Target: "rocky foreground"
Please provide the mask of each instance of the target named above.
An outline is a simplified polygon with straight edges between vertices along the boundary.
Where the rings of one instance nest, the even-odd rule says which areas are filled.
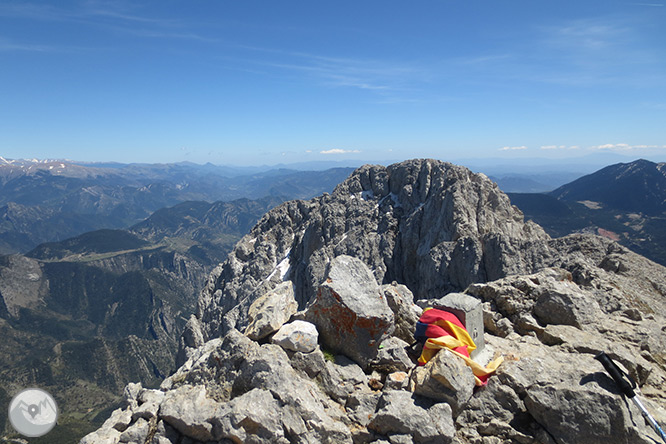
[[[488,178],[457,166],[430,160],[414,160],[386,167],[366,166],[356,171],[331,194],[308,201],[291,201],[271,210],[212,273],[199,301],[197,315],[190,319],[181,339],[180,368],[153,391],[131,383],[125,390],[126,406],[114,412],[101,429],[85,437],[80,443],[397,443],[559,443],[658,443],[660,438],[648,427],[635,406],[621,395],[594,356],[604,350],[639,383],[646,406],[660,422],[666,423],[666,269],[606,239],[581,234],[553,240],[537,225],[523,221],[523,216]],[[407,348],[422,304],[460,290],[483,301],[486,348],[505,360],[486,386],[475,389],[472,372],[459,358],[443,350],[425,366],[416,368]]]

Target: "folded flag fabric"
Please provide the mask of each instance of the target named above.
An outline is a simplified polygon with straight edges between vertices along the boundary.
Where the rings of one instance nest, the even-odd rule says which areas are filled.
[[[426,308],[416,325],[415,337],[417,341],[424,343],[423,349],[418,361],[419,365],[425,365],[442,348],[448,349],[457,356],[461,357],[474,373],[476,385],[481,386],[486,384],[489,377],[504,360],[500,357],[486,366],[482,366],[470,358],[470,353],[477,348],[472,339],[456,315],[445,310],[433,308]]]

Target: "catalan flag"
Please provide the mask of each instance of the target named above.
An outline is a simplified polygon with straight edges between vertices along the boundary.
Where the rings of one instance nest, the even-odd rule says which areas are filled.
[[[417,341],[424,343],[423,349],[418,361],[419,365],[425,365],[440,349],[445,348],[450,350],[456,355],[462,358],[474,373],[476,385],[481,386],[486,384],[489,377],[504,360],[500,357],[486,366],[481,365],[470,358],[470,353],[477,348],[472,339],[456,315],[442,309],[426,308],[420,318],[416,326],[415,337]]]

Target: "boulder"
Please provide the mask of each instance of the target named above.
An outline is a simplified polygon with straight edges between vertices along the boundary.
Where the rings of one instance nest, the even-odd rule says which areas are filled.
[[[410,357],[407,351],[409,344],[396,337],[389,337],[380,344],[377,356],[372,362],[372,367],[387,373],[398,371],[407,371],[414,367],[415,363]]]
[[[146,438],[150,431],[150,426],[149,422],[145,419],[139,418],[134,424],[126,429],[120,436],[119,441],[122,443],[134,443],[145,442]]]
[[[233,442],[264,444],[288,444],[289,440],[285,438],[280,406],[268,390],[254,389],[221,406],[217,413],[216,417],[211,420],[213,426],[215,440],[227,439]]]
[[[399,390],[408,388],[409,377],[408,373],[401,371],[391,373],[386,376],[385,385],[385,390]]]
[[[121,432],[113,428],[101,428],[85,436],[78,444],[116,444],[120,442],[120,438]]]
[[[570,325],[581,328],[595,319],[600,311],[599,307],[596,301],[590,300],[582,293],[577,285],[571,282],[566,281],[549,281],[547,285],[541,285],[533,291],[535,300],[534,313],[544,324],[555,324]]]
[[[324,356],[319,347],[317,346],[314,351],[308,353],[298,352],[294,353],[290,361],[293,368],[301,373],[306,375],[310,378],[316,378],[326,365],[326,361]]]
[[[372,417],[367,427],[371,430],[382,435],[411,435],[415,443],[440,443],[444,444],[452,442],[455,432],[450,405],[443,403],[435,404],[430,406],[414,398],[413,394],[406,391],[388,391],[383,393],[379,400],[376,413]]]
[[[395,282],[382,286],[381,288],[389,306],[393,312],[395,327],[394,335],[409,344],[414,343],[414,330],[422,311],[420,307],[414,303],[414,297],[410,290],[404,285]]]
[[[294,297],[294,291],[291,281],[287,281],[280,284],[271,291],[256,300],[250,305],[248,313],[249,323],[245,333],[250,338],[254,340],[260,340],[280,329],[298,309],[298,305]]]
[[[210,441],[214,439],[212,421],[216,418],[220,404],[206,396],[206,388],[202,385],[193,386],[185,385],[174,390],[167,392],[160,408],[160,418],[172,426],[182,434],[200,441]]]
[[[334,352],[346,355],[365,368],[377,355],[379,344],[394,331],[393,314],[371,272],[363,262],[349,256],[339,256],[330,263],[326,279],[318,289],[316,299],[306,312],[306,318],[317,326],[325,346]]]
[[[454,415],[458,415],[472,396],[475,385],[474,375],[470,367],[459,357],[455,355],[447,349],[441,349],[426,365],[415,368],[412,374],[411,383],[411,389],[418,394],[436,400],[447,402],[452,408]]]
[[[120,432],[125,431],[132,421],[132,410],[128,408],[126,409],[118,409],[114,410],[109,418],[103,424],[102,428],[112,428]]]
[[[314,324],[306,321],[296,320],[296,321],[283,325],[273,337],[272,342],[287,350],[305,353],[310,353],[316,349],[318,342],[318,332]]]
[[[152,390],[146,389],[139,393],[138,400],[139,405],[133,410],[133,419],[142,418],[149,420],[156,417],[161,403],[165,396],[165,392],[157,390]]]
[[[319,375],[317,379],[325,393],[326,393],[333,399],[343,404],[350,395],[358,390],[362,390],[368,386],[368,378],[360,367],[354,362],[342,355],[335,356],[335,362],[326,361],[324,370]]]
[[[549,434],[555,437],[558,443],[567,444],[606,444],[610,442],[629,442],[637,444],[646,444],[655,442],[641,434],[634,424],[643,421],[638,411],[627,407],[622,397],[601,388],[597,385],[591,384],[584,389],[557,384],[529,387],[524,401],[527,410],[534,419],[545,427]]]

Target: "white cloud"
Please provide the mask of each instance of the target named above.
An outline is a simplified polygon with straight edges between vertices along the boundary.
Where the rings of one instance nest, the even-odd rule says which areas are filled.
[[[632,145],[624,143],[618,143],[616,144],[604,144],[590,147],[593,149],[598,150],[626,151],[645,149],[661,149],[666,148],[666,145],[648,145],[644,144],[638,145]]]
[[[320,154],[326,154],[324,155],[335,154],[345,154],[354,153],[358,153],[362,152],[358,150],[353,150],[335,149],[332,149],[328,150],[324,150],[320,151]]]
[[[526,150],[529,148],[526,146],[506,146],[499,149],[501,151],[507,151],[522,150]]]

